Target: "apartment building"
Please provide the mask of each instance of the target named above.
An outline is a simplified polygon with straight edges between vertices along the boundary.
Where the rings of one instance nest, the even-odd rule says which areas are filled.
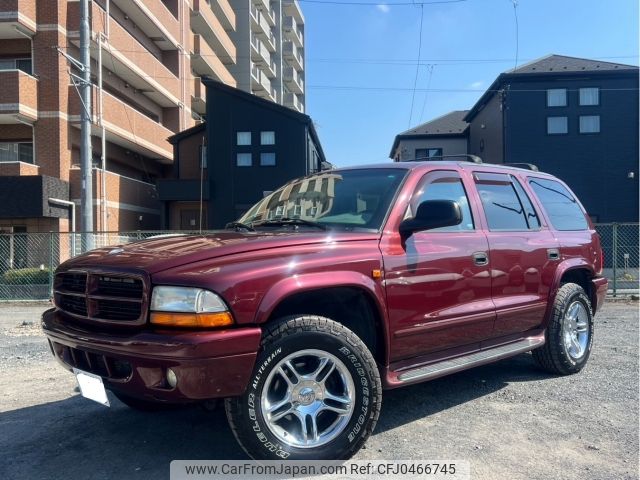
[[[304,113],[305,109],[304,38],[304,17],[299,4],[296,0],[234,0],[232,4],[236,15],[236,30],[230,34],[242,55],[238,55],[235,64],[231,70],[237,82],[237,88]]]
[[[96,230],[116,231],[159,228],[161,213],[155,181],[166,176],[173,162],[173,147],[166,139],[200,122],[206,113],[206,96],[201,77],[209,76],[232,87],[237,87],[304,111],[304,57],[302,45],[304,19],[296,0],[90,0],[90,4],[92,97],[92,117],[94,224]],[[0,175],[0,232],[69,231],[72,227],[72,209],[63,202],[78,203],[81,195],[80,154],[80,117],[83,107],[78,91],[79,70],[71,59],[79,57],[80,2],[76,0],[0,0]],[[240,42],[238,33],[246,28],[249,43]],[[286,68],[294,64],[295,74]]]

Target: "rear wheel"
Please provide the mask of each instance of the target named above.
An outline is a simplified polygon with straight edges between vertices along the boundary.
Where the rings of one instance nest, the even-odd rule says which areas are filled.
[[[225,405],[230,425],[238,441],[248,454],[256,459],[345,459],[350,457],[363,445],[375,426],[381,408],[381,384],[376,364],[369,350],[355,334],[342,325],[323,317],[302,316],[284,319],[265,333],[250,385],[243,396],[226,400]]]
[[[586,364],[591,352],[593,337],[593,315],[590,301],[581,286],[573,283],[565,283],[559,290],[555,299],[550,320],[546,332],[546,344],[533,351],[534,359],[546,370],[552,373],[566,375],[579,372]]]

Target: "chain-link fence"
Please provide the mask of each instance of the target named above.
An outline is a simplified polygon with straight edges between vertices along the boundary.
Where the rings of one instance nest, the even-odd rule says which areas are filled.
[[[64,261],[93,248],[126,244],[156,236],[171,234],[194,233],[198,232],[137,231],[133,232],[110,232],[91,234],[51,232],[47,233],[26,233],[0,234],[0,301],[13,300],[36,300],[49,299],[52,291],[54,270]]]
[[[40,300],[50,298],[53,282],[53,273],[59,264],[76,255],[93,248],[125,244],[156,236],[196,232],[156,231],[136,231],[87,234],[57,233],[28,233],[0,234],[0,301],[15,300]],[[609,280],[609,287],[613,294],[637,292],[639,287],[639,224],[600,224],[595,227],[601,236],[605,262],[604,274]]]
[[[604,256],[604,274],[609,280],[609,288],[615,296],[620,293],[637,293],[639,288],[639,267],[640,225],[636,223],[629,223],[621,224],[614,223],[610,224],[597,224],[596,228],[601,238],[602,247]]]

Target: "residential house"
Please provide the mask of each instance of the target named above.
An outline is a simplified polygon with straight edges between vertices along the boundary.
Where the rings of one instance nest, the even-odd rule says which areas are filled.
[[[207,122],[171,137],[175,161],[169,177],[158,181],[159,197],[162,203],[163,228],[187,230],[222,228],[228,222],[235,220],[263,197],[292,179],[319,171],[327,165],[319,139],[311,118],[300,112],[210,79],[204,80],[207,90]]]

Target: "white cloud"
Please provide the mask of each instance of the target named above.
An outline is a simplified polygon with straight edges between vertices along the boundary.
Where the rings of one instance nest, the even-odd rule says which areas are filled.
[[[390,11],[390,7],[386,4],[378,4],[376,6],[378,10],[384,13],[388,13]]]
[[[474,89],[478,89],[484,86],[484,81],[477,81],[470,84],[470,88]]]

